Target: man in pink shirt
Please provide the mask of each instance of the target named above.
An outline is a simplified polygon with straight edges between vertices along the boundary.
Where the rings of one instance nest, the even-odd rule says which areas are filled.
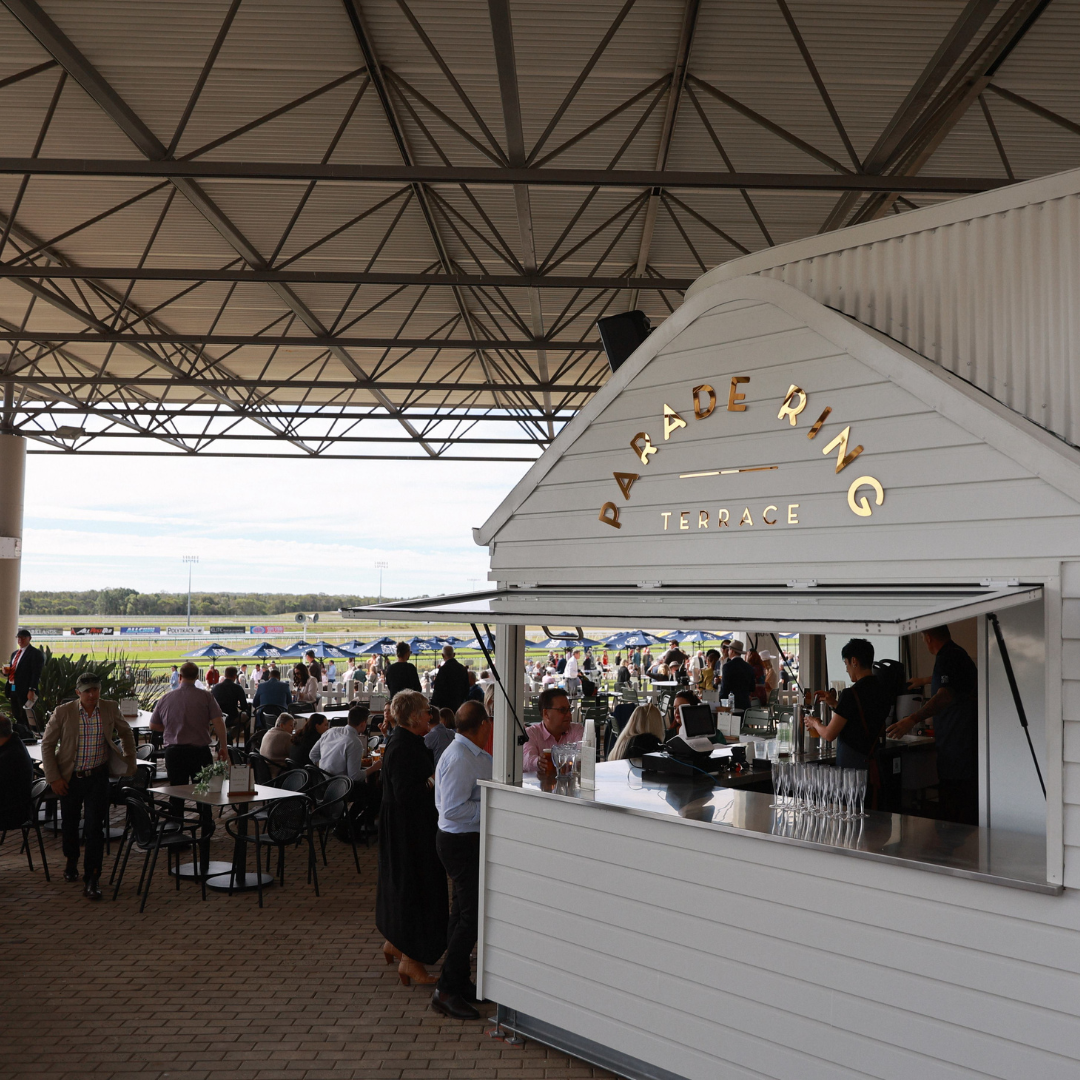
[[[562,743],[580,741],[583,735],[583,726],[571,722],[572,710],[565,690],[557,687],[551,687],[542,691],[539,697],[539,706],[541,713],[541,722],[529,725],[526,731],[528,739],[523,748],[523,772],[536,772],[538,760],[543,749]]]

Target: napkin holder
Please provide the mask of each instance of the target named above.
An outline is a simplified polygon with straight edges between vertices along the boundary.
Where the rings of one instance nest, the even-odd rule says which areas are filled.
[[[596,735],[595,724],[593,718],[587,718],[585,721],[579,761],[580,771],[579,782],[582,789],[595,789],[596,743]]]
[[[119,703],[120,711],[123,718],[127,721],[137,720],[139,712],[139,701],[135,698],[124,698]]]
[[[253,770],[249,764],[232,765],[229,772],[229,795],[255,794],[255,786]]]

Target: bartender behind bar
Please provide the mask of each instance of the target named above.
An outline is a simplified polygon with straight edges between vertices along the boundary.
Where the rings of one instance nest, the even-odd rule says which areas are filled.
[[[899,739],[920,722],[933,718],[937,759],[940,817],[945,820],[978,825],[977,667],[963,648],[954,642],[946,625],[923,632],[924,642],[935,661],[932,677],[913,678],[908,685],[912,688],[930,685],[931,697],[920,709],[887,728],[887,736]]]

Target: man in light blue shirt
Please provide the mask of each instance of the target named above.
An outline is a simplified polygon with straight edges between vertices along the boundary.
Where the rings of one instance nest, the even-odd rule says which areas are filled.
[[[492,777],[492,757],[482,749],[491,735],[492,723],[481,702],[467,701],[456,711],[456,736],[442,753],[435,774],[435,800],[439,815],[436,842],[437,853],[453,883],[453,896],[447,932],[447,947],[440,977],[431,999],[432,1008],[443,1015],[460,1019],[478,1019],[480,1013],[469,1003],[476,1000],[476,988],[470,976],[470,958],[478,934],[480,828],[480,781]]]

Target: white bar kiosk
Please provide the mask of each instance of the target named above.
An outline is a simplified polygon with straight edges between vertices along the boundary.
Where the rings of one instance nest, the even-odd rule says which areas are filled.
[[[766,1077],[787,1080],[1080,1077],[1080,459],[1072,418],[1080,415],[1076,281],[1080,280],[1080,171],[750,255],[707,274],[558,437],[475,537],[491,551],[491,589],[381,607],[430,619],[494,624],[503,695],[497,695],[495,780],[483,792],[480,984],[506,1026],[630,1077],[669,1080]],[[594,791],[548,792],[523,777],[514,714],[523,715],[524,626],[683,627],[898,639],[941,624],[963,628],[979,673],[979,826],[893,814],[872,815],[861,836],[815,837],[791,832],[759,793],[646,778],[623,761],[598,764]],[[1029,753],[990,622],[993,613],[1007,643],[1034,750]],[[1069,222],[1041,252],[1030,231]],[[1007,267],[984,265],[1021,232]]]

